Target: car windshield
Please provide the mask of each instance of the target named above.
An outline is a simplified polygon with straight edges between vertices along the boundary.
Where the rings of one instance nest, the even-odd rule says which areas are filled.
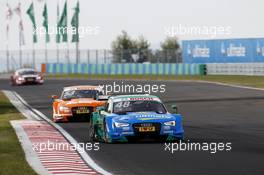
[[[64,91],[63,96],[62,94],[62,99],[64,100],[68,100],[82,98],[95,98],[93,99],[97,98],[98,95],[102,95],[102,92],[100,92],[97,90],[67,90],[69,91]]]
[[[32,70],[26,70],[28,71],[22,71],[18,73],[21,75],[35,75],[39,72]]]
[[[163,104],[157,101],[122,101],[120,102],[115,102],[113,108],[113,112],[120,115],[125,114],[128,112],[155,112],[161,114],[163,114],[167,112]]]

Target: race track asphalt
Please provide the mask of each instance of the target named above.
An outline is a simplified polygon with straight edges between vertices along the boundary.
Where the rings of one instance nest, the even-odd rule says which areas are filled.
[[[206,83],[170,81],[169,82],[155,81],[124,81],[124,84],[166,84],[166,93],[158,94],[168,107],[172,104],[176,103],[184,117],[185,140],[191,142],[232,142],[232,151],[219,151],[213,154],[208,151],[178,151],[172,154],[165,150],[164,143],[152,142],[117,144],[108,144],[100,143],[100,151],[90,151],[89,154],[95,162],[111,173],[116,174],[155,175],[179,174],[183,175],[187,174],[206,175],[232,175],[236,174],[241,175],[264,175],[264,91],[244,89]],[[28,86],[10,87],[8,80],[0,80],[0,89],[16,91],[20,95],[33,107],[40,111],[50,118],[52,115],[51,101],[50,96],[54,94],[59,95],[64,86],[84,84],[98,85],[99,84],[112,84],[112,81],[94,80],[47,80],[43,86]],[[65,123],[59,124],[79,142],[89,142],[88,133],[89,122],[75,122],[73,123]]]

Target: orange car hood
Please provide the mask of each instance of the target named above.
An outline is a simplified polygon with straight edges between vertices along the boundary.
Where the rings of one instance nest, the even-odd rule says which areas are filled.
[[[83,98],[79,99],[73,99],[69,101],[62,101],[61,103],[66,106],[71,107],[86,106],[90,106],[94,107],[101,106],[105,104],[105,101],[99,101],[95,100],[92,98]]]

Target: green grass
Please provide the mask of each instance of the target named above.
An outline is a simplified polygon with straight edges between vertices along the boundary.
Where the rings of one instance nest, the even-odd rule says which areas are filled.
[[[178,76],[150,75],[143,75],[145,76],[139,75],[94,75],[74,74],[63,74],[59,75],[47,75],[47,78],[51,78],[66,79],[64,78],[71,79],[94,79],[121,80],[127,79],[146,80],[200,80],[225,83],[236,85],[240,85],[247,86],[251,87],[264,88],[264,76],[240,76],[222,75],[218,75],[198,76]]]
[[[23,119],[22,115],[16,110],[4,95],[0,91],[0,174],[3,175],[13,175],[17,174],[24,175],[31,175],[36,174],[31,168],[28,164],[25,158],[25,155],[16,135],[10,123],[10,120],[14,120]]]

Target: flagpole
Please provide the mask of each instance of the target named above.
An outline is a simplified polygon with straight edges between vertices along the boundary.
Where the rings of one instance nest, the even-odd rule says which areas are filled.
[[[79,2],[78,0],[76,7],[75,6],[75,11],[73,16],[72,18],[71,25],[76,28],[76,33],[73,35],[72,42],[76,42],[76,64],[79,64],[80,62],[79,47],[79,10],[80,12],[79,6]]]
[[[80,63],[79,62],[79,42],[76,42],[76,64]]]
[[[57,63],[59,63],[59,44],[57,42],[56,46],[57,54]]]
[[[56,47],[57,59],[57,63],[59,63],[59,42],[58,35],[60,34],[56,33],[56,44],[57,42]],[[57,32],[60,32],[58,30],[59,16],[60,15],[59,12],[59,7],[58,0],[57,1]]]
[[[68,33],[68,26],[67,17],[68,19],[67,10],[67,0],[66,0],[64,6],[62,14],[59,20],[59,23],[57,25],[57,29],[59,29],[58,39],[62,35],[62,43],[63,41],[66,45],[65,46],[64,52],[65,58],[68,63],[70,63],[69,50]],[[63,29],[62,33],[61,32],[60,28],[64,28]],[[65,53],[66,51],[66,55]]]
[[[22,53],[21,44],[19,44],[19,65],[21,69],[22,67]]]
[[[21,49],[22,45],[21,47],[22,43],[22,41],[19,42],[19,58],[20,68],[22,68],[22,47]],[[20,25],[22,25],[21,8],[21,4],[19,0],[19,8],[20,12],[19,13],[20,21],[19,28],[22,27]],[[21,41],[22,37],[21,39],[22,36],[20,36],[21,34],[21,30],[20,32],[19,38]]]
[[[7,72],[9,72],[9,22],[7,22],[6,34],[7,38],[6,45],[6,58],[7,56],[6,60],[6,64]]]
[[[9,21],[12,15],[11,13],[13,12],[10,10],[10,7],[8,3],[6,5],[7,9],[6,20],[6,68],[8,73],[9,71]]]
[[[35,42],[33,42],[33,48],[32,55],[33,59],[32,63],[33,65],[32,66],[35,70]]]
[[[27,11],[27,13],[29,16],[31,20],[33,27],[34,30],[36,30],[35,16],[34,11],[34,6],[33,1],[32,1],[30,6]],[[37,35],[34,31],[33,36],[32,55],[32,67],[35,68],[36,68],[36,65],[35,62],[36,64],[35,60],[36,62],[35,58],[36,60],[35,55],[35,44],[37,41]]]
[[[76,56],[77,62],[76,60],[77,64],[80,63],[79,47],[79,13],[78,11],[78,15],[77,13],[76,16],[77,20],[76,18],[77,26],[77,34],[76,49]],[[75,8],[78,8],[79,11],[79,0],[78,2],[78,6],[77,4],[78,7]]]
[[[7,56],[6,64],[7,72],[9,72],[9,37],[7,32],[7,36],[6,49],[6,58]]]
[[[68,29],[67,31],[67,53],[68,63],[70,63],[69,50],[69,42],[68,33]],[[68,18],[68,9],[67,10],[67,14],[66,18]],[[67,9],[68,7],[68,3],[67,0],[66,1],[67,5]],[[67,28],[68,26],[68,19],[67,20]]]
[[[67,38],[67,55],[68,63],[70,63],[69,50],[69,42]]]
[[[47,52],[47,42],[45,42],[45,59],[46,65],[48,63]]]
[[[45,63],[47,64],[48,63],[47,54],[47,35],[48,31],[46,29],[46,33],[45,40],[46,38],[45,45]],[[47,5],[47,1],[45,0],[45,7]]]
[[[67,31],[67,51],[68,63],[70,63],[69,49],[69,42],[68,33],[68,29]],[[67,28],[68,26],[68,8],[67,10],[67,17],[66,15],[67,21]],[[66,1],[67,5],[67,9],[68,7],[68,3],[67,0]]]
[[[33,61],[32,59],[32,66],[35,70],[35,41],[34,37],[36,36],[33,36],[33,44],[32,57]],[[33,2],[32,0],[32,4],[33,6]],[[34,10],[33,7],[32,10]],[[34,24],[33,23],[33,25],[34,25]]]

